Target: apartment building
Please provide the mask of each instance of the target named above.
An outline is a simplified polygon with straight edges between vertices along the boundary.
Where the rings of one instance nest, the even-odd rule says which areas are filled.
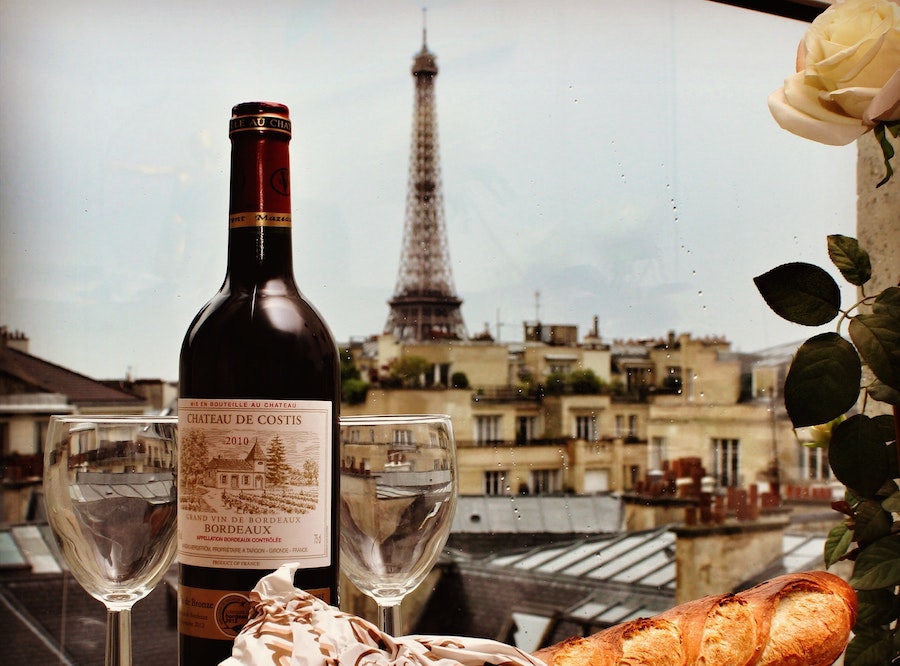
[[[633,489],[638,481],[662,470],[668,460],[698,458],[715,487],[779,484],[826,485],[830,482],[826,453],[803,445],[804,432],[795,435],[780,398],[780,388],[794,347],[790,345],[753,354],[735,353],[726,338],[669,333],[659,338],[603,342],[595,318],[592,329],[580,340],[575,326],[525,323],[524,342],[498,343],[483,334],[474,340],[405,344],[386,334],[350,344],[348,352],[370,386],[364,402],[342,405],[343,414],[366,413],[442,412],[452,416],[459,449],[460,489],[463,495],[499,495],[620,492]],[[418,358],[421,376],[400,382],[390,373],[402,359]]]
[[[0,325],[0,497],[0,522],[17,523],[27,519],[32,511],[33,499],[41,481],[44,448],[50,416],[56,414],[112,414],[160,411],[159,402],[174,394],[174,386],[162,381],[124,382],[100,382],[29,353],[29,338],[23,333]]]

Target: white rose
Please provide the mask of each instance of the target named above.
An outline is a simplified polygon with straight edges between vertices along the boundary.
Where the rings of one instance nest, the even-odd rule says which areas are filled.
[[[900,0],[839,0],[814,20],[800,45],[797,56],[797,73],[787,78],[783,87],[769,95],[769,110],[780,126],[802,137],[833,145],[845,145],[867,132],[879,122],[900,120]]]

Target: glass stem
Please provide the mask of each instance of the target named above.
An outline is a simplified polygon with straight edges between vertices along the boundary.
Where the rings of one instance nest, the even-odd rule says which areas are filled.
[[[107,609],[106,655],[105,666],[132,666],[131,615],[130,607],[125,609]]]
[[[383,605],[379,602],[378,607],[378,626],[381,631],[391,636],[398,636],[401,629],[401,623],[400,604],[398,603],[387,605]]]

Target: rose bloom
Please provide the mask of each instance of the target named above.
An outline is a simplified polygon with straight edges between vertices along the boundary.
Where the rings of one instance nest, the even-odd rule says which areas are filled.
[[[900,121],[900,0],[839,0],[813,20],[798,50],[796,68],[798,72],[785,79],[784,87],[769,95],[769,109],[780,126],[802,137],[833,145],[844,145],[850,143],[882,121]]]

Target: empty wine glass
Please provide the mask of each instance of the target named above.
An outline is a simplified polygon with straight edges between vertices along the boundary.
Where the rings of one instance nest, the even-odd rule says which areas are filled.
[[[44,468],[44,491],[49,523],[71,572],[84,589],[107,607],[106,666],[128,666],[132,663],[130,610],[134,603],[148,594],[164,576],[175,555],[176,509],[177,416],[53,416],[50,420]]]
[[[341,417],[341,562],[345,573],[358,589],[375,600],[378,606],[378,624],[381,631],[397,636],[400,631],[400,604],[403,598],[420,584],[433,567],[449,535],[457,494],[457,478],[455,444],[450,417],[443,415],[377,415]]]

